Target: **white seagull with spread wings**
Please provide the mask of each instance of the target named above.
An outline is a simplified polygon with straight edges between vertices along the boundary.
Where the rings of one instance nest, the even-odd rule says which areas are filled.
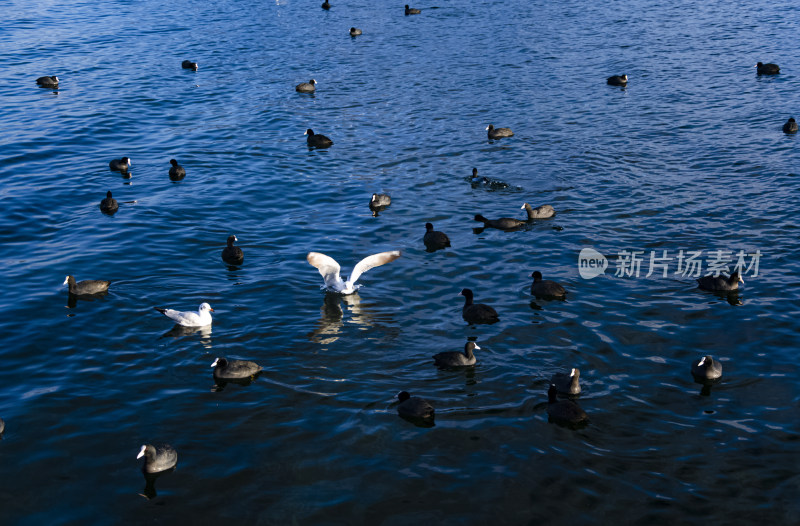
[[[401,251],[389,251],[368,256],[357,263],[353,270],[349,280],[343,281],[340,275],[340,265],[332,258],[321,253],[313,252],[309,252],[307,256],[307,260],[310,264],[318,269],[324,280],[326,288],[332,291],[343,294],[353,294],[357,289],[355,283],[363,273],[375,267],[383,265],[400,257]]]

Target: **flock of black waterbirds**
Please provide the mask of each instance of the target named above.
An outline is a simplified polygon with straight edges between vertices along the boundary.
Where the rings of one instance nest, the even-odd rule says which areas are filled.
[[[569,373],[557,373],[549,381],[547,412],[550,421],[574,428],[587,424],[587,415],[575,399],[581,392],[578,368],[572,368]],[[399,250],[367,256],[355,266],[349,280],[341,279],[339,264],[328,256],[313,251],[308,254],[307,261],[319,270],[328,291],[340,294],[351,294],[357,290],[356,280],[362,273],[400,257]],[[154,480],[161,474],[175,469],[178,453],[169,445],[156,446],[144,444],[136,458],[145,458],[142,470],[146,479],[145,496],[155,497]],[[212,364],[214,378],[220,387],[229,382],[245,384],[252,382],[263,370],[256,362],[218,357]],[[476,213],[473,219],[488,228],[512,231],[525,227],[530,221],[553,218],[557,213],[551,205],[544,205],[534,208],[526,202],[520,207],[527,212],[527,220],[511,217],[489,219]],[[398,415],[422,427],[433,427],[435,410],[431,402],[402,391],[397,396]],[[213,308],[204,302],[196,312],[156,307],[155,309],[176,323],[176,327],[195,328],[211,325]],[[461,292],[465,299],[461,315],[468,324],[491,324],[499,321],[499,315],[493,307],[482,303],[475,303],[472,289],[464,288]],[[442,368],[472,367],[478,362],[473,351],[481,349],[474,341],[465,343],[464,351],[441,352],[433,356],[435,366]],[[710,356],[704,356],[691,364],[691,372],[696,381],[704,385],[704,394],[708,394],[709,386],[721,377],[722,365]],[[104,280],[88,280],[77,282],[71,274],[66,278],[72,307],[76,298],[106,294],[111,282]],[[556,300],[565,298],[567,290],[555,281],[543,279],[541,272],[534,270],[530,293],[537,298]],[[735,291],[744,280],[735,272],[728,277],[705,276],[697,280],[699,288],[711,291]],[[432,223],[426,223],[423,241],[428,253],[452,247],[448,234],[434,230]],[[221,255],[223,261],[232,266],[242,265],[244,260],[243,250],[233,244],[239,239],[230,234]],[[509,188],[506,183],[479,176],[477,168],[472,168],[471,186],[497,190]],[[332,147],[334,143],[331,139],[308,128],[305,133],[308,147],[312,149]],[[392,204],[389,194],[372,194],[369,207],[375,217]],[[486,126],[488,140],[494,141],[514,137],[512,129],[490,125]],[[119,172],[130,178],[132,162],[128,156],[109,161],[110,170]],[[109,190],[99,206],[102,213],[113,216],[119,209],[119,205]],[[180,181],[186,177],[186,170],[171,158],[168,174],[171,181]],[[757,62],[756,75],[777,75],[781,71],[777,64]],[[57,90],[60,85],[58,76],[42,76],[35,81],[40,87]],[[294,86],[297,92],[305,94],[315,93],[318,85],[314,78]],[[628,76],[623,74],[607,77],[607,84],[624,88],[628,86]],[[782,126],[785,134],[797,133],[798,126],[793,117]],[[183,60],[180,67],[197,72],[198,62]],[[405,5],[404,15],[418,15],[423,11]],[[364,33],[359,28],[351,27],[348,34],[354,38]],[[5,422],[0,418],[0,436],[5,431]],[[326,11],[332,7],[327,0],[321,5]]]

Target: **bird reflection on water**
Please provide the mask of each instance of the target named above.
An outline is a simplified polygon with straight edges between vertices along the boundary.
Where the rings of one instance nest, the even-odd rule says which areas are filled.
[[[342,306],[343,302],[350,316],[348,323],[354,323],[360,326],[377,328],[392,334],[397,330],[392,327],[384,326],[377,321],[382,318],[387,322],[392,322],[391,312],[379,312],[375,309],[376,303],[363,303],[358,292],[344,295],[326,290],[323,304],[320,310],[321,315],[318,323],[318,327],[306,335],[312,342],[326,344],[333,343],[339,339],[342,327],[345,323],[344,316],[345,312]]]
[[[155,473],[151,473],[143,472],[144,477],[146,482],[144,489],[140,495],[145,497],[148,499],[152,499],[157,496],[157,492],[155,486],[155,482],[161,475],[175,471],[174,467],[168,470]]]
[[[97,293],[88,295],[76,295],[68,292],[68,300],[67,307],[71,309],[76,308],[78,300],[85,301],[92,301],[96,300],[101,299],[108,295],[108,291],[105,291]]]
[[[161,336],[161,338],[165,338],[169,337],[175,339],[191,336],[195,334],[199,334],[201,343],[206,349],[212,349],[211,340],[212,325],[208,325],[199,327],[189,327],[175,324],[172,328]]]

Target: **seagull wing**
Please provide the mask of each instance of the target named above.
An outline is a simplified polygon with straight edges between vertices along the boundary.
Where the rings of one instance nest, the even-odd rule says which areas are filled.
[[[164,314],[177,323],[183,326],[198,326],[202,325],[199,314],[197,312],[187,311],[179,311],[172,309],[165,309]]]
[[[383,265],[389,262],[393,261],[401,256],[401,251],[389,251],[371,255],[361,260],[354,268],[350,277],[349,281],[353,286],[360,276],[363,273],[375,267]]]
[[[323,278],[327,288],[334,290],[339,291],[344,289],[344,284],[341,279],[340,274],[340,265],[332,258],[321,253],[313,252],[309,252],[307,256],[307,260],[312,266],[316,267]]]

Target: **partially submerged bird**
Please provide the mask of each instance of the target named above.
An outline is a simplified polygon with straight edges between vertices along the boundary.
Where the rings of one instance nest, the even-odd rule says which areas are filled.
[[[408,4],[406,4],[405,7],[405,15],[421,14],[421,10],[417,8],[410,8]]]
[[[535,271],[530,275],[534,280],[531,286],[531,294],[535,296],[546,297],[562,297],[567,293],[563,286],[552,280],[543,280],[542,275],[540,271]]]
[[[74,276],[68,275],[62,285],[68,285],[68,289],[70,294],[78,296],[83,295],[90,295],[102,293],[107,291],[111,281],[101,280],[87,280],[76,282]]]
[[[470,179],[470,182],[473,187],[477,187],[481,186],[486,187],[493,190],[496,189],[503,189],[508,188],[508,184],[504,183],[505,182],[490,179],[490,178],[479,176],[477,168],[472,168],[472,175]]]
[[[112,191],[107,191],[106,198],[101,201],[99,207],[101,211],[106,214],[113,215],[119,209],[118,203],[112,196]]]
[[[551,379],[551,384],[556,386],[557,392],[570,395],[575,395],[580,394],[581,390],[579,381],[580,373],[577,368],[572,368],[570,373],[568,374],[560,372],[554,374]]]
[[[345,282],[340,275],[340,265],[332,258],[326,255],[315,252],[309,252],[307,256],[307,261],[318,270],[324,280],[325,286],[328,290],[342,294],[352,294],[359,288],[355,284],[359,277],[365,272],[375,267],[383,265],[389,262],[393,261],[401,256],[401,251],[388,251],[371,255],[363,259],[356,264],[349,279]]]
[[[358,28],[352,27],[351,26],[349,33],[351,37],[354,37],[362,34],[362,30]]]
[[[214,311],[209,304],[204,302],[199,307],[198,312],[188,311],[179,311],[172,309],[167,309],[156,307],[153,308],[160,312],[180,325],[186,327],[202,327],[212,324],[212,318],[210,313]]]
[[[428,401],[416,396],[411,396],[407,391],[402,391],[397,396],[400,403],[397,407],[398,414],[403,417],[414,419],[433,419],[435,414],[434,407]]]
[[[607,78],[607,85],[618,86],[626,86],[628,81],[628,77],[626,73],[622,75],[615,75]]]
[[[58,88],[59,80],[57,76],[45,76],[39,77],[36,81],[37,85],[41,87],[50,88]]]
[[[714,380],[720,378],[722,374],[722,364],[719,362],[714,360],[710,355],[706,355],[697,361],[692,363],[691,371],[693,376],[702,380]]]
[[[548,391],[548,402],[547,413],[552,421],[563,424],[578,424],[587,420],[587,415],[575,401],[571,400],[558,400],[557,395],[558,390],[555,385],[551,384]]]
[[[486,129],[488,132],[488,139],[498,139],[506,137],[510,137],[514,135],[513,131],[508,128],[494,128],[493,124],[489,124]]]
[[[483,323],[490,324],[499,321],[499,316],[495,309],[485,304],[473,303],[473,291],[465,288],[459,293],[465,297],[465,302],[462,311],[462,316],[464,320],[471,324]]]
[[[114,159],[109,163],[109,167],[111,171],[127,172],[132,164],[131,158],[126,157],[122,157],[121,159]]]
[[[554,217],[556,213],[554,209],[551,205],[542,205],[534,209],[531,205],[527,203],[523,203],[520,209],[525,209],[529,220],[550,218]]]
[[[234,246],[234,242],[238,241],[238,238],[233,234],[228,236],[227,241],[227,245],[222,252],[222,260],[231,265],[242,265],[244,256],[241,247]]]
[[[374,217],[377,217],[379,212],[384,210],[391,205],[391,197],[387,194],[383,193],[379,194],[373,193],[370,200],[369,207],[372,212]]]
[[[190,69],[194,71],[198,71],[198,64],[199,63],[188,60],[184,60],[181,65],[183,69]]]
[[[714,291],[731,291],[738,290],[740,281],[743,285],[744,282],[738,271],[734,271],[728,278],[721,275],[715,277],[710,275],[697,278],[698,287],[705,290]]]
[[[328,0],[325,0],[321,6],[324,10],[329,10],[331,6]]]
[[[326,148],[333,145],[333,141],[325,135],[319,134],[315,134],[312,129],[309,128],[303,135],[307,135],[307,143],[309,147],[320,148]]]
[[[178,164],[177,159],[172,159],[169,161],[172,166],[169,170],[169,178],[173,181],[177,181],[181,180],[185,177],[186,173],[184,168]]]
[[[213,376],[216,380],[236,380],[247,379],[253,377],[262,371],[262,367],[254,362],[245,360],[227,359],[223,357],[217,357],[210,367],[214,367]]]
[[[474,216],[474,221],[479,221],[484,223],[484,228],[493,228],[503,230],[509,230],[518,228],[524,226],[526,222],[518,219],[506,217],[493,220],[489,220],[479,213]]]
[[[759,61],[755,66],[757,70],[757,75],[774,75],[780,73],[780,69],[778,65],[773,63],[769,63],[765,64]]]
[[[428,251],[431,252],[447,247],[451,246],[449,238],[445,233],[439,231],[435,231],[433,225],[430,223],[425,223],[426,231],[423,237],[423,241]]]
[[[296,91],[303,93],[312,93],[315,91],[317,82],[313,78],[308,82],[302,82],[296,86]]]
[[[156,473],[168,470],[174,468],[177,463],[177,453],[174,448],[168,445],[161,445],[157,447],[148,444],[143,446],[136,458],[140,458],[145,457],[145,461],[141,469],[146,473]]]
[[[470,366],[476,364],[476,358],[474,355],[473,351],[482,349],[474,342],[467,342],[464,348],[464,352],[450,351],[438,353],[433,356],[434,360],[434,365],[445,368],[450,367]]]
[[[797,133],[798,129],[798,125],[794,118],[789,118],[785,124],[783,126],[783,132],[788,134],[793,133]]]

